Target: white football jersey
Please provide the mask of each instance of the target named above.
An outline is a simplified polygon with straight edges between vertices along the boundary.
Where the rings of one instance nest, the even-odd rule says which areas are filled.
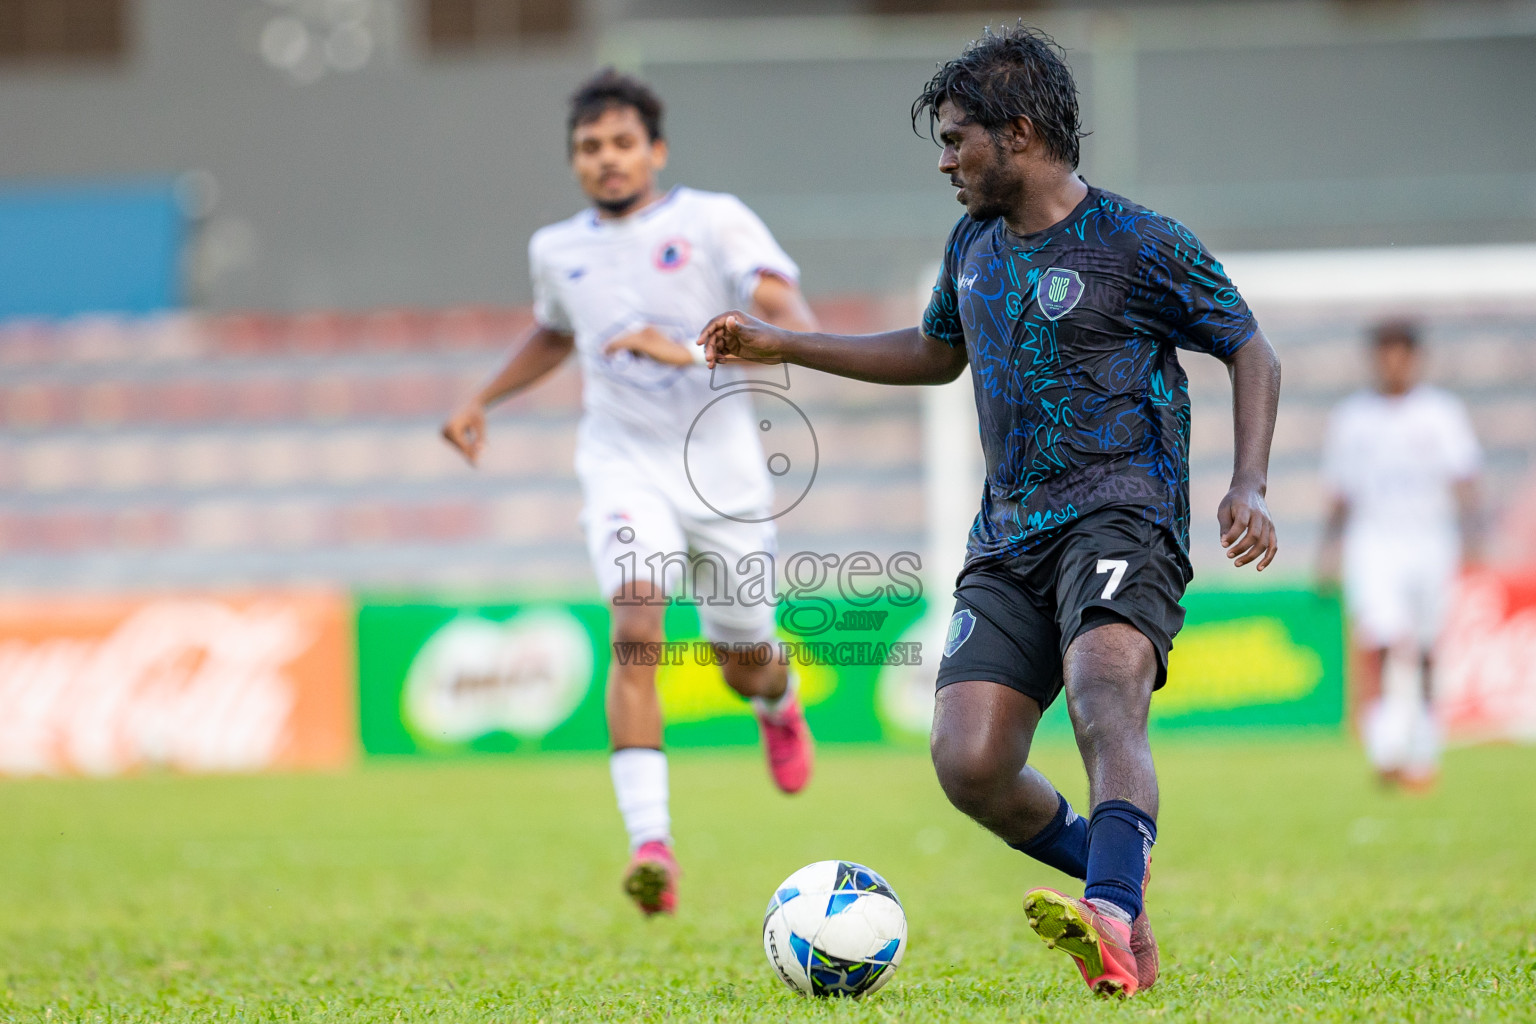
[[[760,219],[735,196],[675,187],[662,198],[627,218],[605,219],[590,210],[535,232],[529,247],[536,319],[541,326],[573,335],[583,377],[583,418],[578,432],[577,471],[582,475],[601,474],[621,466],[655,481],[687,514],[713,515],[690,487],[683,458],[688,444],[688,467],[709,472],[711,501],[718,506],[718,494],[735,496],[721,511],[735,515],[765,508],[772,503],[772,490],[749,401],[723,403],[733,414],[710,417],[711,431],[688,440],[695,418],[730,385],[743,380],[740,368],[709,369],[695,340],[706,322],[723,311],[748,307],[761,274],[769,272],[795,282],[799,270]],[[626,351],[610,357],[603,349],[611,339],[648,325],[693,351],[696,364],[677,368]]]
[[[1324,474],[1327,484],[1350,505],[1347,536],[1388,538],[1397,543],[1455,543],[1458,531],[1454,484],[1474,477],[1480,463],[1480,449],[1465,407],[1454,395],[1437,388],[1421,384],[1400,397],[1360,391],[1341,402],[1330,418],[1325,447]]]

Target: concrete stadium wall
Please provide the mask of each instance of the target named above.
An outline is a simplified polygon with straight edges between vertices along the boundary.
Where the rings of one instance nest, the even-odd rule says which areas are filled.
[[[906,293],[933,260],[957,209],[934,167],[936,151],[909,131],[906,108],[935,64],[975,35],[986,14],[877,21],[837,16],[851,5],[795,3],[793,12],[832,11],[827,17],[662,20],[683,10],[737,13],[748,6],[592,0],[586,31],[568,44],[450,58],[428,57],[416,35],[412,0],[373,0],[376,54],[364,68],[303,84],[262,62],[258,40],[275,7],[257,0],[138,0],[131,55],[120,68],[0,66],[0,180],[87,179],[207,172],[188,179],[189,203],[206,209],[192,296],[199,308],[288,310],[523,303],[528,296],[524,250],[529,232],[581,205],[563,163],[562,102],[572,87],[601,61],[615,61],[651,77],[671,104],[675,159],[668,179],[737,192],[758,208],[805,268],[807,288],[815,295]],[[1351,4],[1285,1],[1177,6],[1062,4],[1030,13],[1069,46],[1085,99],[1084,171],[1090,179],[1184,219],[1218,251],[1286,246],[1463,242],[1536,239],[1536,6],[1526,3]]]

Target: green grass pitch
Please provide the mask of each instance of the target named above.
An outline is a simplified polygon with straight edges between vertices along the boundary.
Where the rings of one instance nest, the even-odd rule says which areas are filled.
[[[1231,739],[1160,744],[1163,805],[1150,904],[1165,957],[1162,983],[1124,1004],[1092,1000],[1064,955],[1046,950],[1025,925],[1018,905],[1026,887],[1065,881],[993,840],[946,805],[920,752],[824,749],[812,789],[797,799],[774,794],[754,753],[681,753],[673,758],[674,821],[684,873],[680,917],[644,922],[618,892],[626,852],[602,757],[375,764],[336,776],[0,781],[0,1021],[951,1021],[1530,1020],[1536,1017],[1536,749],[1501,747],[1452,752],[1441,789],[1424,798],[1379,793],[1368,781],[1359,756],[1338,739]],[[863,1001],[814,1002],[786,990],[760,950],[760,916],[773,887],[794,868],[823,857],[861,860],[885,874],[903,899],[911,926],[906,962],[883,992]],[[1081,771],[1070,748],[1051,748],[1038,759],[1080,806]]]

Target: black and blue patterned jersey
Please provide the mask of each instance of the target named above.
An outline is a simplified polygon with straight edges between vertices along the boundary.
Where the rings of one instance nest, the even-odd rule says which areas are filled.
[[[924,334],[954,346],[965,345],[972,374],[986,468],[981,505],[968,545],[967,564],[1005,560],[1027,552],[1038,539],[1100,508],[1123,507],[1168,530],[1187,559],[1189,523],[1188,445],[1190,409],[1186,376],[1177,358],[1178,348],[1228,357],[1257,333],[1256,321],[1221,266],[1183,224],[1093,187],[1066,220],[1024,237],[1010,232],[1002,219],[962,218],[950,234],[940,275],[923,319]]]

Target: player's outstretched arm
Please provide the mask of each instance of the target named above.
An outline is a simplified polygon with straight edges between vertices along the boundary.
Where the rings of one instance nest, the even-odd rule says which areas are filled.
[[[1276,531],[1265,500],[1268,464],[1276,416],[1281,376],[1280,362],[1264,333],[1259,332],[1225,360],[1232,380],[1235,440],[1235,461],[1232,485],[1217,509],[1222,543],[1234,565],[1240,567],[1256,561],[1258,572],[1269,566],[1278,550]]]
[[[568,357],[574,347],[574,336],[535,325],[515,348],[502,368],[449,418],[442,428],[442,436],[455,448],[460,451],[471,465],[475,465],[485,442],[485,412],[489,407],[544,377]]]
[[[938,384],[954,381],[966,364],[965,350],[928,337],[917,327],[871,335],[851,336],[791,331],[780,329],[737,310],[718,316],[703,329],[697,343],[705,347],[706,361],[712,367],[722,362],[745,360],[764,363],[785,362],[868,382],[897,385]]]

